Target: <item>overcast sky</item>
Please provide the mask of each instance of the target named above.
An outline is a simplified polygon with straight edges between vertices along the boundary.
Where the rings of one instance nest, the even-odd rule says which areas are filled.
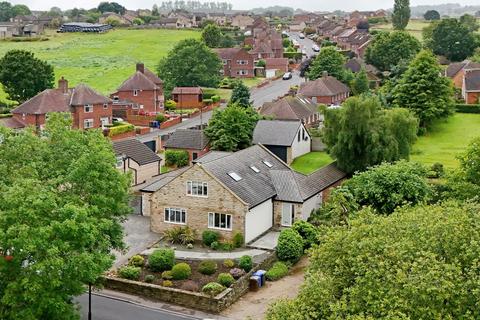
[[[346,11],[359,10],[371,10],[381,8],[389,8],[393,7],[393,0],[361,0],[357,1],[351,0],[298,0],[294,1],[288,0],[232,0],[227,2],[233,3],[234,9],[249,9],[255,7],[265,7],[275,5],[279,5],[300,8],[310,11],[332,11],[337,9]],[[31,9],[38,10],[46,10],[53,6],[59,7],[63,9],[67,9],[75,7],[88,9],[97,6],[100,0],[71,0],[67,1],[63,0],[11,0],[10,2],[14,4],[27,4]],[[118,0],[116,1],[129,9],[146,8],[151,8],[154,3],[160,4],[162,0]],[[459,3],[465,5],[479,5],[480,0],[411,0],[411,5],[439,4],[442,3]]]

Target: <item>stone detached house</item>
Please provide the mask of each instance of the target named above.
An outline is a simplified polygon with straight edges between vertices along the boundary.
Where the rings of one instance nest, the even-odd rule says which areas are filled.
[[[257,111],[262,115],[272,117],[277,120],[292,120],[301,121],[305,126],[309,127],[316,126],[322,119],[318,106],[318,104],[314,103],[309,99],[301,95],[291,96],[290,95],[273,102],[268,102],[262,105],[262,107]]]
[[[176,103],[176,109],[184,109],[203,108],[203,90],[199,87],[175,87],[172,92],[172,98]]]
[[[350,91],[349,87],[344,84],[335,78],[336,77],[329,76],[325,73],[321,78],[301,84],[299,91],[300,94],[310,99],[315,103],[319,103],[329,105],[339,105],[349,97]]]
[[[470,69],[465,71],[463,84],[462,91],[462,95],[464,99],[467,104],[480,104],[480,68],[478,69]]]
[[[307,130],[301,121],[269,120],[260,120],[255,127],[253,135],[253,144],[261,144],[269,150],[284,162],[288,164],[292,163],[294,159],[310,152],[311,152],[311,138]]]
[[[231,24],[233,27],[237,27],[241,29],[242,30],[244,30],[249,26],[253,24],[254,20],[252,17],[246,14],[237,14],[232,17],[232,20]]]
[[[114,105],[114,110],[133,110],[142,111],[146,113],[157,113],[163,111],[164,107],[164,98],[163,81],[156,75],[141,63],[137,63],[135,73],[122,83],[115,93],[111,95]]]
[[[204,134],[203,130],[191,129],[178,129],[170,135],[169,139],[164,143],[164,150],[184,150],[188,152],[189,156],[189,162],[194,161],[208,152],[209,152],[209,138]]]
[[[112,119],[112,101],[84,84],[80,84],[73,88],[68,88],[68,81],[62,77],[58,82],[58,88],[45,90],[23,103],[12,111],[13,116],[11,122],[18,128],[29,126],[33,126],[39,130],[43,129],[48,113],[55,112],[68,112],[72,114],[73,128],[82,129],[100,128],[111,123]]]
[[[231,239],[235,233],[242,233],[247,244],[273,228],[288,227],[297,219],[307,220],[313,210],[319,208],[328,196],[331,187],[339,185],[346,175],[333,164],[327,166],[308,176],[297,173],[262,145],[255,145],[246,149],[233,153],[223,152],[211,152],[198,159],[194,165],[177,173],[166,176],[141,189],[144,214],[151,217],[151,230],[160,233],[175,226],[182,225],[188,226],[198,231],[199,238],[204,230],[217,230],[224,239]]]
[[[127,139],[113,142],[113,147],[117,160],[117,168],[123,172],[131,172],[132,176],[132,185],[135,186],[146,182],[161,174],[161,158],[149,148],[146,145],[135,139]]]
[[[253,56],[249,52],[243,48],[221,48],[213,50],[216,52],[223,64],[223,75],[227,77],[238,78],[250,78],[254,77],[254,70],[255,68]]]

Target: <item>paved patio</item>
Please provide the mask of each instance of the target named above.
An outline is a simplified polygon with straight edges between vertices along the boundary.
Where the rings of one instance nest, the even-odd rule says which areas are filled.
[[[175,250],[175,258],[179,259],[190,260],[204,260],[208,259],[217,260],[234,259],[238,259],[244,255],[248,255],[252,257],[255,262],[259,262],[264,260],[267,255],[268,257],[268,251],[264,250],[256,249],[245,249],[245,250],[230,252],[218,252],[204,251],[206,252],[191,251]],[[160,248],[151,248],[143,251],[141,254],[144,255],[148,255],[152,254],[155,250]]]
[[[278,240],[280,233],[281,232],[275,231],[270,231],[252,243],[251,242],[248,246],[252,248],[267,250],[275,250]]]

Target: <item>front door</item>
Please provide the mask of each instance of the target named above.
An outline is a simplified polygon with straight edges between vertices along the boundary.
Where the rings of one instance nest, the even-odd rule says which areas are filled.
[[[282,220],[281,222],[282,226],[290,226],[293,224],[294,220],[294,216],[295,212],[294,208],[294,204],[288,203],[283,203],[282,206]]]

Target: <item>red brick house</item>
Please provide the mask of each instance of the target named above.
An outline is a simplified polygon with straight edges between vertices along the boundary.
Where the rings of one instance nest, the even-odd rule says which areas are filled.
[[[172,92],[172,98],[176,103],[176,109],[184,109],[203,108],[203,90],[199,87],[175,87]]]
[[[265,71],[267,79],[268,78],[275,77],[276,74],[280,73],[284,73],[288,71],[289,70],[288,65],[288,58],[268,58],[266,59],[265,60],[266,64],[265,68],[266,72]]]
[[[254,77],[254,60],[252,56],[248,52],[248,51],[242,48],[222,48],[218,49],[215,49],[215,51],[223,63],[223,75],[227,77],[238,78],[250,78]]]
[[[468,104],[480,104],[480,68],[478,69],[471,69],[465,70],[463,85],[462,91],[462,95],[467,105]]]
[[[73,88],[68,88],[68,81],[62,77],[58,82],[58,89],[47,89],[28,100],[12,111],[13,117],[11,123],[15,122],[17,129],[20,127],[33,126],[41,130],[46,123],[47,113],[56,112],[69,112],[72,114],[73,128],[80,129],[100,128],[104,125],[110,124],[112,120],[112,101],[108,98],[98,93],[91,88],[84,84],[80,84]]]
[[[328,105],[339,105],[349,97],[350,91],[349,87],[344,84],[338,80],[334,77],[325,74],[321,78],[301,84],[299,91],[299,95],[300,94],[310,99],[315,103],[320,103]]]
[[[450,64],[445,71],[445,76],[451,78],[456,88],[461,89],[463,88],[465,73],[466,70],[473,69],[479,69],[480,67],[480,63],[476,63],[468,60],[466,60],[462,62],[452,63]]]
[[[209,140],[204,133],[203,130],[191,129],[179,129],[172,133],[171,135],[164,145],[165,150],[184,150],[188,152],[189,156],[189,164],[193,161],[202,156],[210,151],[209,144]]]
[[[146,113],[155,113],[163,111],[164,105],[164,100],[163,81],[151,71],[145,67],[143,63],[137,63],[136,67],[136,71],[133,75],[123,82],[116,92],[111,95],[114,103],[114,110],[124,110],[135,109],[140,110]]]
[[[318,107],[318,104],[314,103],[309,99],[301,95],[292,96],[288,95],[276,101],[264,103],[258,111],[263,116],[271,117],[276,120],[293,120],[300,121],[307,127],[317,126],[321,119],[321,114]]]

